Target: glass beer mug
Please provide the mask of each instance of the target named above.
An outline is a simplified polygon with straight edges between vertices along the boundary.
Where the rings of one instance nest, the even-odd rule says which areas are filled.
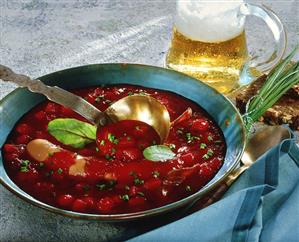
[[[284,28],[278,17],[269,9],[262,7],[245,3],[241,0],[218,1],[208,0],[178,0],[177,4],[175,20],[171,45],[166,58],[166,67],[191,75],[213,87],[222,93],[228,93],[237,88],[241,85],[249,83],[249,68],[254,68],[260,72],[264,72],[272,68],[283,56],[286,44],[286,36]],[[244,26],[247,15],[254,15],[263,19],[272,32],[275,42],[275,50],[269,59],[263,63],[256,63],[248,57]]]

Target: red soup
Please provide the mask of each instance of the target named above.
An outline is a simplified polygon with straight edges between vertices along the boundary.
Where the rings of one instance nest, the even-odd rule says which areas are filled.
[[[82,117],[71,110],[57,104],[47,101],[35,107],[19,121],[10,135],[2,150],[6,169],[12,180],[22,189],[37,199],[53,206],[74,211],[99,214],[106,214],[127,213],[145,210],[162,206],[188,196],[196,192],[213,178],[224,162],[226,147],[222,132],[209,115],[196,104],[174,93],[131,85],[118,85],[114,86],[87,88],[73,91],[104,112],[111,103],[125,96],[137,94],[150,95],[165,105],[169,112],[172,121],[179,117],[184,111],[186,115],[172,126],[168,137],[163,146],[159,146],[160,138],[152,127],[140,121],[128,120],[106,126],[98,131]],[[157,152],[158,147],[158,152],[162,152],[167,157],[160,160],[148,158],[145,153]],[[185,112],[190,106],[192,110],[192,116]],[[78,123],[69,123],[70,119]]]

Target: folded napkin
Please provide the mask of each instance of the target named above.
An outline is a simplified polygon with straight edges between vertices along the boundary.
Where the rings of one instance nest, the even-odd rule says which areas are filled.
[[[224,198],[208,207],[194,213],[133,238],[129,240],[130,242],[159,241],[182,241],[223,242],[230,241],[235,242],[240,241],[253,242],[257,241],[274,242],[295,242],[299,241],[299,150],[294,139],[284,140],[281,144],[273,148],[261,157],[235,182],[225,194]],[[140,233],[136,227],[135,234]],[[135,235],[132,232],[130,237]],[[143,228],[142,232],[147,230]]]

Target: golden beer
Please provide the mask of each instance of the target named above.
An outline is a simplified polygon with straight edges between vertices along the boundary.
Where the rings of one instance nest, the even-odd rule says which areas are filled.
[[[247,51],[245,34],[244,30],[237,36],[231,39],[221,42],[209,43],[211,42],[203,42],[187,38],[174,27],[174,31],[170,49],[166,58],[166,65],[170,68],[187,74],[205,82],[222,93],[228,93],[239,86],[239,78],[244,65],[248,57]]]

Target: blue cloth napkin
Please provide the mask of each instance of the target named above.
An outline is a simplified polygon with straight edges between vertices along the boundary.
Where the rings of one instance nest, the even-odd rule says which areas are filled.
[[[210,206],[185,217],[145,233],[129,240],[130,242],[163,241],[183,241],[223,242],[230,241],[235,242],[240,241],[253,242],[257,241],[272,242],[295,242],[299,241],[299,149],[295,143],[294,139],[289,139],[284,141],[279,145],[273,148],[265,154],[238,179],[225,194],[224,198]]]

